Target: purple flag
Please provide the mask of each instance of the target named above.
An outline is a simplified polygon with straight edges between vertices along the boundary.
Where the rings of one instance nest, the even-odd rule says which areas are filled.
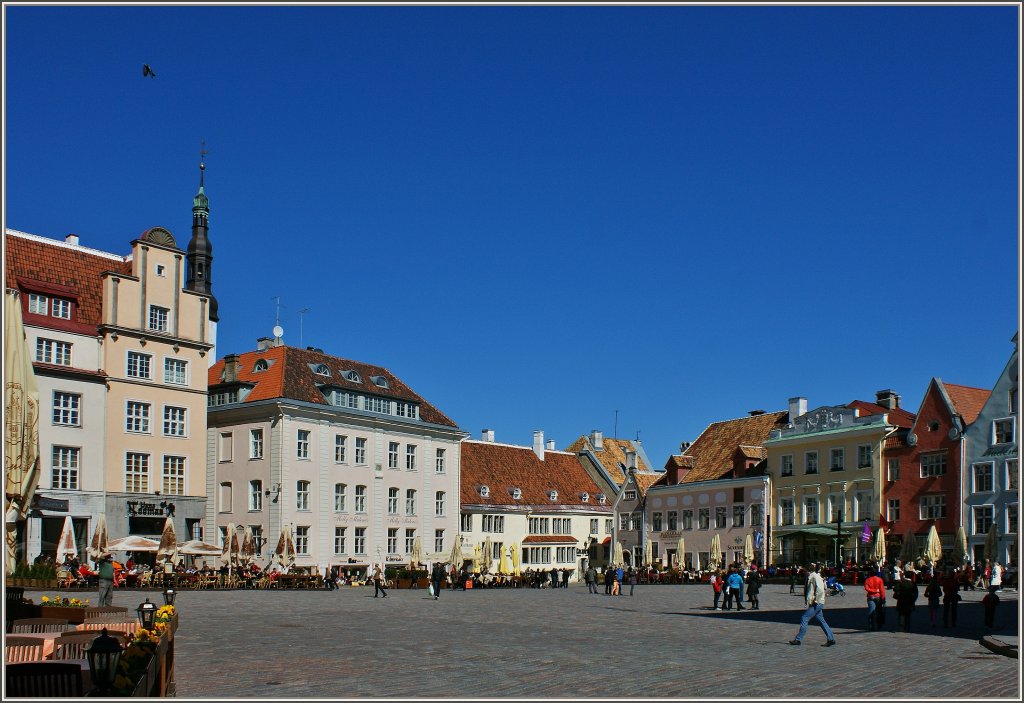
[[[865,520],[861,537],[861,542],[866,543],[870,542],[872,533],[867,521]]]

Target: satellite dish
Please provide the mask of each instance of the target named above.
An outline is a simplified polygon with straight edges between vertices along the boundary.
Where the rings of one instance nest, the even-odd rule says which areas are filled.
[[[284,329],[280,325],[276,325],[273,329],[272,332],[275,337],[282,337],[284,333]]]

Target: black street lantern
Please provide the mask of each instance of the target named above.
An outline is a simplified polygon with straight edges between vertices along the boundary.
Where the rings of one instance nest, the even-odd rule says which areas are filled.
[[[157,606],[151,602],[147,597],[144,603],[138,606],[137,611],[141,627],[147,630],[153,631]]]
[[[163,592],[164,599],[165,605],[173,605],[176,594],[176,592],[172,586],[168,586]]]
[[[92,643],[86,652],[90,674],[99,696],[109,695],[116,677],[122,652],[122,647],[118,639],[108,635],[107,629],[103,628],[101,634]]]

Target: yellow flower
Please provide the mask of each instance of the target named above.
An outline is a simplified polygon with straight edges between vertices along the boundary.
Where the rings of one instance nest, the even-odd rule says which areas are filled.
[[[45,596],[42,596],[41,601],[43,603],[47,603],[50,601],[49,597]]]

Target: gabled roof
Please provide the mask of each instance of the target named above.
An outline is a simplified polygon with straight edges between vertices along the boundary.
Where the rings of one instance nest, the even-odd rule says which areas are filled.
[[[913,427],[916,415],[901,408],[890,409],[876,403],[866,401],[854,400],[845,406],[852,409],[857,409],[859,417],[863,417],[874,415],[887,414],[887,420],[889,424],[904,428],[909,428]]]
[[[967,425],[974,423],[991,394],[991,390],[947,383],[940,381],[954,407],[952,409],[961,416]]]
[[[462,505],[514,506],[524,508],[534,506],[536,510],[584,509],[590,511],[610,511],[612,496],[606,496],[606,502],[603,506],[598,503],[597,495],[603,491],[588,474],[574,453],[546,450],[542,461],[532,448],[484,441],[464,440],[461,445],[461,501]],[[490,494],[486,498],[481,495],[480,486],[487,486]],[[515,488],[521,489],[521,496],[518,500],[512,496]],[[550,500],[550,491],[557,491],[557,501]],[[584,503],[581,496],[588,493],[588,501]]]
[[[680,462],[684,462],[688,456],[694,465],[683,479],[684,483],[719,479],[736,468],[736,456],[739,451],[745,456],[749,454],[759,454],[773,429],[783,429],[788,421],[788,411],[778,411],[713,423],[706,428],[681,456]]]
[[[19,232],[8,229],[5,233],[5,265],[6,287],[19,288],[19,281],[30,286],[32,282],[66,288],[76,296],[77,306],[76,316],[79,323],[97,327],[102,322],[102,283],[101,274],[108,271],[130,276],[132,272],[131,259],[82,247],[72,246],[64,242]],[[26,323],[35,322],[27,319]]]
[[[359,391],[366,394],[418,403],[420,420],[428,423],[458,427],[453,421],[416,393],[386,368],[332,356],[319,351],[282,346],[239,354],[238,382],[254,386],[243,402],[273,399],[287,399],[329,405],[320,387],[326,386]],[[222,377],[225,361],[222,357],[208,371],[209,388],[224,384]],[[330,377],[316,375],[310,367],[325,363],[330,372]],[[340,372],[354,370],[363,379],[361,383],[346,380]],[[388,388],[377,387],[371,380],[371,376],[380,376],[387,380]],[[268,360],[268,369],[255,372],[256,361],[261,359]]]
[[[645,463],[641,452],[637,451],[632,441],[613,438],[603,438],[601,451],[596,450],[586,436],[581,436],[567,447],[565,451],[577,453],[586,449],[590,449],[615,483],[621,485],[625,479],[625,475],[622,469],[626,462],[626,451],[636,451],[636,462],[637,474],[646,473],[652,473],[652,468]],[[656,477],[660,476],[660,472],[656,472]]]

